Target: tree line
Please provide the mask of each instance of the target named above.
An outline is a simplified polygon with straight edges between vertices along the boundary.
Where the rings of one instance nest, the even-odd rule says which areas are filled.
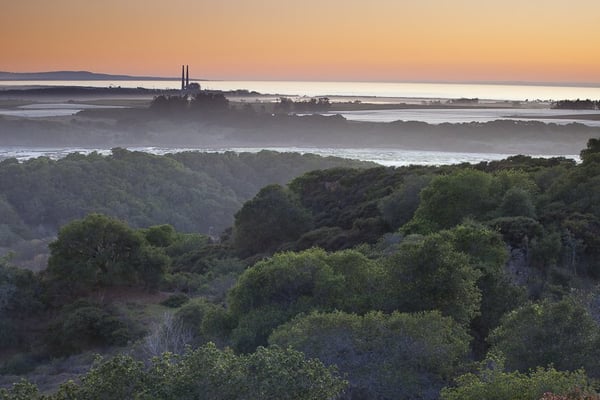
[[[577,99],[575,100],[563,100],[557,101],[552,103],[552,108],[559,109],[585,110],[589,110],[600,109],[600,100],[594,101],[589,99],[583,100]]]

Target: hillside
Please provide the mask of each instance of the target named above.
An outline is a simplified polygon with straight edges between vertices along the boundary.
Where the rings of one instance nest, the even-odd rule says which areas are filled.
[[[372,164],[336,158],[271,152],[214,154],[191,152],[160,156],[114,148],[110,156],[102,156],[94,153],[87,156],[72,154],[56,161],[41,157],[20,163],[13,158],[0,162],[0,246],[10,248],[21,242],[53,237],[61,226],[76,218],[80,218],[93,211],[120,218],[135,227],[144,227],[160,224],[170,224],[180,231],[218,234],[233,223],[233,214],[263,186],[272,183],[284,184],[293,178],[310,170],[346,166],[366,167]]]
[[[14,266],[15,260],[0,257],[0,381],[0,396],[7,399],[112,398],[194,399],[211,392],[210,399],[356,399],[499,400],[598,399],[600,343],[600,207],[600,139],[590,139],[579,164],[563,158],[539,159],[523,156],[472,165],[357,169],[344,167],[306,172],[285,185],[269,183],[236,211],[232,228],[218,240],[207,235],[182,232],[163,224],[140,229],[119,219],[96,213],[65,223],[51,244],[46,270],[36,273]],[[119,167],[135,179],[112,184],[125,193],[139,193],[140,172],[151,187],[158,185],[175,169],[179,174],[167,187],[178,210],[193,219],[195,196],[177,188],[186,184],[210,185],[210,174],[235,187],[252,176],[224,173],[226,165],[238,165],[238,155],[228,154],[223,160],[191,154],[157,157],[115,149],[112,156],[67,156],[63,177],[78,177],[73,162],[85,160],[101,171],[114,162],[118,168],[90,178],[121,179]],[[239,163],[239,168],[262,170],[289,156],[266,153]],[[45,158],[22,164],[33,177],[52,182]],[[146,188],[147,205],[160,204],[162,187]],[[88,368],[93,353],[105,354]],[[264,179],[273,180],[278,170],[273,167]],[[209,200],[225,193],[205,191]],[[0,167],[18,168],[14,160]],[[29,380],[10,386],[24,376]],[[115,191],[110,198],[121,199]]]

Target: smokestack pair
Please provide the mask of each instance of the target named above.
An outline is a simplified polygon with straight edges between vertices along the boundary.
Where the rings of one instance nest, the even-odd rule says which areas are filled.
[[[184,71],[184,65],[182,65],[182,71],[181,86],[181,90],[184,90],[189,87],[189,65],[186,65]],[[184,73],[185,71],[185,75]]]

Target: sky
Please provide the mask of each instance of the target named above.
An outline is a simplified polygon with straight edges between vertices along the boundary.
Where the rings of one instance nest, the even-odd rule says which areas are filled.
[[[189,64],[192,78],[234,80],[297,80],[421,82],[425,81],[448,82],[543,82],[600,83],[600,1],[594,0],[197,0],[0,0],[0,71],[25,72],[68,70],[85,70],[105,73],[158,76],[178,76],[181,64]]]

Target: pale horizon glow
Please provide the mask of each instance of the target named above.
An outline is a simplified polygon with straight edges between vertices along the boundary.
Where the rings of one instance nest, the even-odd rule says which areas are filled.
[[[357,81],[380,82],[534,82],[579,84],[600,82],[600,32],[598,28],[600,2],[589,0],[548,0],[544,2],[457,0],[450,2],[443,0],[402,1],[398,0],[306,0],[302,2],[289,2],[278,0],[173,0],[168,3],[156,0],[109,0],[94,2],[78,0],[22,0],[4,5],[0,16],[0,34],[4,39],[0,47],[0,71],[25,72],[84,70],[102,73],[142,76],[177,77],[181,64],[188,64],[194,78],[229,80]]]

